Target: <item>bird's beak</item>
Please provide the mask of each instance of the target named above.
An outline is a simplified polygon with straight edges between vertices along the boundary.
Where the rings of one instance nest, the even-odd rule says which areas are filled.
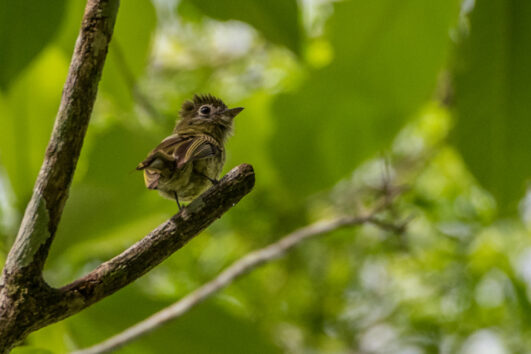
[[[242,107],[235,107],[237,108],[227,109],[223,112],[228,115],[232,118],[233,118],[241,112],[244,108]]]

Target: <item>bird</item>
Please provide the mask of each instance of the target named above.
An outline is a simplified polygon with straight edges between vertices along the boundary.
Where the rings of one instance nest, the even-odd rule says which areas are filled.
[[[241,107],[228,108],[222,100],[210,94],[201,95],[195,94],[192,100],[188,100],[183,103],[179,112],[180,119],[177,123],[172,134],[161,141],[135,169],[143,171],[145,184],[148,189],[158,191],[163,197],[175,200],[180,211],[182,202],[189,202],[193,200],[211,185],[218,183],[218,177],[225,162],[225,142],[232,133],[233,125],[233,119],[245,108]]]

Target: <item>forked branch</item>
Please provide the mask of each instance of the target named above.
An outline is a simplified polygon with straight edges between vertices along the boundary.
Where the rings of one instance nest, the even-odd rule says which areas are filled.
[[[8,255],[0,280],[0,353],[6,352],[17,342],[22,339],[39,323],[56,315],[51,313],[44,314],[42,309],[55,302],[57,291],[49,287],[42,279],[42,270],[55,234],[64,207],[93,107],[110,40],[112,35],[119,4],[119,0],[88,0],[86,6],[81,28],[75,47],[56,120],[41,168],[32,195],[25,212],[17,237]]]
[[[51,288],[42,278],[42,270],[59,223],[82,146],[96,96],[97,90],[118,10],[119,0],[88,0],[80,32],[75,47],[59,110],[41,169],[35,185],[32,197],[27,207],[16,239],[10,251],[0,278],[0,353],[5,353],[22,340],[31,332],[72,315],[120,289],[147,272],[185,244],[234,205],[251,190],[254,184],[254,173],[251,165],[240,165],[227,174],[220,183],[212,187],[184,209],[120,255],[104,263],[84,277],[60,289]]]

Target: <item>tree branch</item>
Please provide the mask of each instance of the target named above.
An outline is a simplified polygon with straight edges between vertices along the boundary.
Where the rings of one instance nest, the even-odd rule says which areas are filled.
[[[89,0],[86,7],[81,30],[77,40],[58,113],[42,166],[15,242],[7,258],[4,277],[21,268],[29,268],[31,277],[40,275],[63,210],[91,114],[108,47],[112,34],[119,3],[119,0]]]
[[[141,276],[179,249],[234,205],[253,188],[255,179],[252,166],[243,163],[232,170],[215,185],[197,198],[190,204],[169,220],[158,227],[145,237],[119,255],[102,264],[90,273],[61,289],[63,295],[62,306],[69,306],[63,317],[69,316],[113,293]]]
[[[168,322],[183,315],[195,306],[209,297],[232,283],[238,278],[247,273],[256,267],[273,260],[308,239],[342,228],[369,223],[388,229],[395,229],[399,228],[374,218],[380,209],[376,209],[366,216],[356,217],[342,217],[329,221],[323,221],[300,229],[261,249],[252,252],[239,259],[213,279],[199,288],[175,303],[120,333],[94,346],[74,352],[73,354],[96,354],[109,352],[135,340]]]
[[[31,314],[43,312],[41,308],[49,303],[57,293],[42,280],[42,270],[60,219],[77,162],[91,114],[109,44],[112,34],[120,0],[88,0],[83,18],[82,25],[75,47],[60,106],[52,133],[41,168],[16,239],[8,255],[0,280],[0,352],[6,352],[16,342],[23,339],[35,322]]]

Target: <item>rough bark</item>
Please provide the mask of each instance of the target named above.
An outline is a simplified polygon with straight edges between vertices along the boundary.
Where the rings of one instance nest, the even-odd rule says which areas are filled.
[[[6,352],[15,343],[21,340],[35,325],[34,313],[40,313],[41,321],[44,315],[41,310],[57,299],[59,291],[49,288],[42,279],[42,269],[58,225],[67,196],[90,117],[109,44],[112,34],[119,4],[119,0],[89,0],[85,9],[81,28],[76,44],[61,102],[51,137],[40,172],[35,185],[32,197],[28,205],[15,242],[10,251],[0,281],[0,352]]]

